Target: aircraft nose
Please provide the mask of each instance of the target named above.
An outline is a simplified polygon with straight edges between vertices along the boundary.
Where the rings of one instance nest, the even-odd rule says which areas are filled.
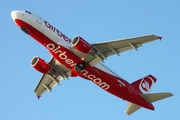
[[[14,10],[16,11],[12,11],[11,14],[11,16],[14,21],[20,17],[21,15],[22,17],[22,12],[20,11]]]

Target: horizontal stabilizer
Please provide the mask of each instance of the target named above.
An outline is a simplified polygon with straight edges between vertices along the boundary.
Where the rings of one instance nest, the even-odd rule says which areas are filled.
[[[140,96],[146,100],[146,101],[150,103],[155,102],[159,100],[160,100],[173,96],[173,94],[169,92],[163,92],[161,93],[153,93],[141,94]],[[132,103],[129,103],[127,108],[126,109],[125,113],[129,115],[130,115],[142,107]]]
[[[167,98],[173,96],[173,94],[169,92],[164,92],[160,93],[151,93],[145,94],[141,94],[141,97],[145,99],[146,101],[150,103],[155,102],[159,100]]]
[[[141,108],[141,107],[135,104],[131,103],[129,103],[126,109],[125,113],[129,115],[130,115],[136,111]]]

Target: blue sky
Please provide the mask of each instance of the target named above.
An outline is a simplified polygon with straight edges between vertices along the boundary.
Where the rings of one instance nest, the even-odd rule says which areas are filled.
[[[180,116],[179,112],[180,108],[179,101],[180,97],[179,93],[180,89],[179,85],[180,77],[180,57],[179,53],[180,49],[179,33],[180,27],[179,0],[169,1],[159,1],[153,0],[149,1],[137,0],[131,1],[124,0],[98,1],[94,0],[88,1],[78,0],[74,0],[32,1],[17,0],[15,1],[7,0],[5,1],[0,1],[1,29],[1,41],[0,48],[1,54],[0,71],[1,75],[0,84],[0,120],[35,120],[50,119],[57,120],[59,119],[72,120],[128,120],[147,119],[145,120],[162,119],[167,120],[172,119],[177,120]],[[90,43],[94,43],[99,42],[151,34],[159,35],[163,37],[162,41],[156,41],[146,44],[137,51],[133,50],[122,53],[120,57],[116,56],[110,57],[105,63],[112,69],[129,82],[132,82],[149,74],[154,75],[158,80],[152,92],[158,92],[169,91],[173,93],[173,97],[154,103],[155,111],[147,110],[143,108],[128,117],[124,112],[127,106],[127,102],[112,95],[106,92],[91,82],[82,79],[78,77],[67,80],[61,82],[61,85],[54,88],[52,93],[46,92],[39,101],[33,91],[42,75],[30,66],[31,59],[35,56],[39,56],[49,62],[50,55],[46,49],[34,40],[22,32],[15,24],[12,20],[10,14],[14,10],[27,10],[35,13],[48,21],[72,39],[76,35],[80,35]]]

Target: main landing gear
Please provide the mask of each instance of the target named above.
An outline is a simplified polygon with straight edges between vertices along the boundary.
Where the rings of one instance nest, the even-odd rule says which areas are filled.
[[[75,66],[75,70],[78,72],[80,72],[84,69],[86,68],[86,62],[82,61],[84,62],[79,63]]]

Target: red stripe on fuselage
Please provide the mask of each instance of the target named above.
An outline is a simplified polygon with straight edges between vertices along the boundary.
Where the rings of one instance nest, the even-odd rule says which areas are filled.
[[[102,86],[100,86],[101,88],[118,97],[123,99],[124,100],[134,103],[149,109],[154,110],[154,108],[152,104],[147,102],[141,97],[139,92],[134,88],[133,87],[133,86],[123,79],[112,75],[100,70],[99,69],[94,67],[93,69],[89,69],[88,67],[88,69],[92,74],[94,70],[95,72],[93,73],[98,73],[96,77],[97,78],[99,77],[102,81],[103,82],[104,82],[110,85],[110,88],[106,90],[107,89],[102,88]],[[82,75],[80,76],[86,79],[88,79],[86,76],[86,78]],[[95,81],[91,80],[95,83],[96,85]],[[93,70],[92,72],[90,71]],[[99,86],[98,83],[97,85]]]
[[[80,75],[80,77],[90,80],[103,89],[114,95],[123,99],[139,105],[149,109],[154,109],[154,108],[151,104],[146,102],[143,98],[141,98],[138,91],[132,86],[127,82],[121,78],[111,75],[103,71],[98,69],[99,68],[91,67],[88,63],[85,68]],[[71,52],[71,51],[64,47],[54,42],[49,38],[32,26],[25,22],[21,20],[15,20],[19,27],[21,27],[23,26],[29,30],[31,34],[28,34],[48,49],[55,59],[56,59],[61,63],[68,68],[70,68],[78,63],[82,62],[82,59],[81,59]]]
[[[19,27],[23,27],[22,26],[26,28],[27,29],[32,33],[30,34],[29,35],[40,43],[45,47],[48,49],[55,59],[56,59],[61,63],[68,68],[70,68],[76,64],[80,62],[81,62],[83,61],[79,58],[66,48],[54,42],[49,38],[39,31],[32,26],[25,22],[21,20],[15,20],[15,21],[18,25]]]

